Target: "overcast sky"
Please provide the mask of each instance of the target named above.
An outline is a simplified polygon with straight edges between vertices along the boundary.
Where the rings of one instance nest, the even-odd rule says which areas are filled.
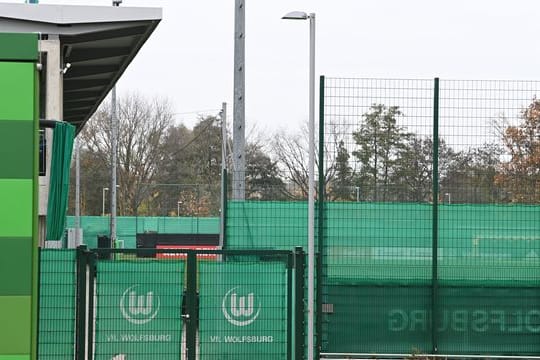
[[[538,14],[540,2],[531,0],[319,0],[246,0],[246,126],[270,133],[280,127],[294,132],[308,118],[308,46],[309,28],[307,22],[280,20],[281,16],[293,9],[317,14],[317,57],[316,75],[347,77],[443,78],[452,79],[540,79],[540,58]],[[198,112],[217,114],[223,100],[229,104],[229,119],[232,114],[234,36],[234,0],[124,0],[123,6],[163,7],[163,20],[118,83],[119,95],[133,90],[149,96],[169,97],[179,120],[191,127]],[[41,4],[111,5],[111,0],[40,0]]]

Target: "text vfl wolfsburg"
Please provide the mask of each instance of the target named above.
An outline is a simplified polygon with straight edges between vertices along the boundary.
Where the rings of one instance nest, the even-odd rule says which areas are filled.
[[[106,337],[107,342],[167,342],[171,342],[173,337],[169,334],[139,334],[135,333],[131,334],[129,333],[119,334],[121,335],[111,334]]]
[[[255,335],[239,336],[229,335],[227,336],[210,336],[210,342],[217,343],[225,342],[226,343],[270,343],[274,342],[273,336]]]

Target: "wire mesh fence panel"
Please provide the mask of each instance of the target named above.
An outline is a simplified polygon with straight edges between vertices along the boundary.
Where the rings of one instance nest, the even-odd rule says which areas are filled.
[[[142,359],[179,359],[181,355],[182,341],[182,303],[184,287],[184,260],[98,260],[97,265],[94,307],[95,311],[95,327],[94,358],[108,360],[113,358]]]
[[[366,79],[347,79],[325,78],[323,90],[324,127],[321,134],[324,160],[319,167],[319,180],[324,181],[325,199],[318,241],[323,255],[323,301],[324,307],[322,348],[327,352],[408,353],[416,351],[432,352],[431,321],[430,322],[432,269],[432,215],[430,203],[432,199],[431,160],[432,154],[433,82],[428,80]]]
[[[440,81],[438,235],[438,311],[435,315],[438,329],[437,337],[440,351],[448,353],[499,353],[523,355],[540,353],[540,163],[540,103],[536,98],[540,91],[540,82],[528,81]]]
[[[227,206],[226,249],[292,250],[296,246],[306,247],[307,242],[307,202],[266,201],[229,201]]]
[[[40,278],[39,301],[39,326],[38,349],[39,359],[73,359],[75,350],[76,298],[76,250],[53,250],[41,249],[40,254]]]
[[[321,134],[325,165],[318,169],[324,173],[325,203],[320,213],[319,241],[323,252],[323,350],[329,352],[536,355],[540,353],[540,179],[540,103],[536,98],[540,83],[529,81],[464,81],[364,79],[323,79],[324,130]]]
[[[235,261],[215,262],[203,261],[199,263],[199,292],[200,296],[199,323],[199,351],[201,359],[288,359],[290,329],[287,324],[293,319],[288,319],[288,297],[292,295],[288,293],[287,263],[280,261],[242,260],[235,256]]]
[[[123,248],[136,248],[136,235],[143,233],[174,234],[219,234],[219,218],[215,217],[166,216],[162,217],[152,216],[119,216],[117,219],[117,238],[123,242]],[[90,248],[97,248],[97,237],[103,235],[109,235],[110,231],[110,216],[81,216],[80,221],[80,225],[83,230],[84,243]],[[67,227],[74,227],[75,219],[73,216],[67,216]]]

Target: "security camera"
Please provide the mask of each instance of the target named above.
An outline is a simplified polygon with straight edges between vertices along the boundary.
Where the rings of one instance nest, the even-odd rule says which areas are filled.
[[[118,7],[122,2],[124,0],[113,0],[112,2],[113,6],[114,6]]]

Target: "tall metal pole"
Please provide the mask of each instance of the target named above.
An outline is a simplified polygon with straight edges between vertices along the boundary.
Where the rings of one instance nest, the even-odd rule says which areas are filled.
[[[315,174],[314,167],[315,145],[315,51],[315,13],[309,13],[310,27],[309,73],[309,159],[308,166],[309,170],[308,211],[308,360],[314,359],[314,282],[315,258],[314,254],[315,250],[314,245],[314,212],[315,183],[314,178]]]
[[[111,197],[110,204],[110,234],[111,246],[115,248],[116,234],[116,215],[117,205],[116,201],[117,195],[117,189],[116,185],[117,181],[117,129],[116,106],[116,86],[112,87],[111,106],[111,183],[109,188]]]
[[[233,120],[233,199],[242,200],[245,198],[245,0],[235,0],[235,31],[234,54],[234,96],[233,111],[234,115]]]
[[[223,248],[224,242],[225,220],[225,201],[226,187],[227,185],[225,181],[226,162],[227,136],[227,127],[226,123],[227,115],[227,103],[223,102],[222,105],[222,109],[220,113],[221,120],[222,134],[222,146],[221,153],[222,151],[221,168],[221,194],[220,229],[220,248]]]
[[[111,200],[110,205],[111,209],[110,226],[110,233],[111,247],[116,248],[117,220],[117,185],[117,143],[118,123],[116,113],[116,85],[112,87],[111,102],[111,183],[110,190]],[[112,3],[113,7],[118,7],[122,1],[120,0],[113,0]]]

